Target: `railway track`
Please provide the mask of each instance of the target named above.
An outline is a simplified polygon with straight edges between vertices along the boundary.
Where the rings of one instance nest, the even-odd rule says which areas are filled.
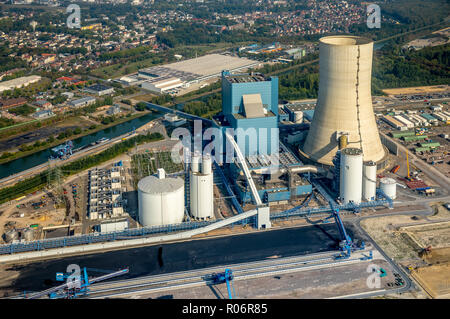
[[[90,289],[89,295],[83,298],[95,299],[114,298],[121,298],[129,296],[196,287],[208,285],[212,283],[207,276],[216,272],[221,272],[226,268],[232,268],[235,280],[245,280],[268,276],[278,275],[293,272],[303,271],[346,264],[361,262],[361,257],[368,254],[369,249],[359,252],[355,252],[352,258],[336,260],[337,252],[329,252],[311,255],[282,258],[278,258],[268,259],[261,261],[217,267],[212,267],[199,270],[181,272],[152,276],[148,276],[137,278],[93,285]]]

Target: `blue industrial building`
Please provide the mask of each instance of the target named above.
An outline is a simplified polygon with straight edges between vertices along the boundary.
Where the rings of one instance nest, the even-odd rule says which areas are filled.
[[[305,180],[302,179],[303,185],[296,185],[290,189],[286,186],[274,185],[273,187],[269,187],[258,189],[258,193],[263,202],[269,203],[270,202],[276,202],[290,200],[292,196],[298,196],[307,195],[312,192],[312,185]],[[251,191],[242,187],[237,187],[237,194],[242,204],[243,203],[252,203]],[[295,194],[290,194],[292,190]]]
[[[249,135],[255,131],[257,142],[256,145],[249,137],[244,134],[237,134],[237,142],[244,156],[263,154],[273,154],[278,152],[278,77],[266,77],[260,73],[240,74],[232,74],[228,71],[222,71],[222,113],[226,122],[223,126],[225,128],[232,128],[236,132],[244,132]]]
[[[228,129],[233,129],[236,141],[247,162],[248,169],[256,174],[254,180],[260,196],[264,203],[290,200],[299,196],[304,196],[312,192],[312,186],[308,180],[296,174],[289,179],[285,173],[275,173],[276,169],[301,165],[300,161],[280,142],[278,126],[280,120],[288,120],[289,114],[282,109],[280,113],[278,102],[278,77],[267,77],[259,73],[233,74],[228,71],[222,71],[222,113],[215,118],[223,132]],[[241,203],[252,203],[252,196],[244,177],[240,165],[233,161],[229,167],[229,175],[236,186],[237,196]],[[251,140],[249,136],[253,133],[256,140]],[[222,142],[227,141],[224,136]]]

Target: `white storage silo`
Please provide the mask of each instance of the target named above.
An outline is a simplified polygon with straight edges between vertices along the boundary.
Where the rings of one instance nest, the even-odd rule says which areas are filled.
[[[200,168],[200,164],[201,158],[199,155],[194,154],[192,157],[192,162],[191,166],[192,172],[199,172]]]
[[[19,235],[16,229],[12,229],[4,233],[5,239],[5,241],[8,243],[12,242],[18,239]]]
[[[210,156],[204,156],[202,160],[202,166],[201,164],[202,170],[201,168],[202,174],[209,175],[207,174],[212,174],[212,161]]]
[[[352,202],[358,205],[361,201],[362,191],[362,175],[363,157],[362,150],[357,148],[346,148],[341,150],[340,167],[340,195],[341,201],[345,204]]]
[[[396,182],[394,179],[385,177],[381,179],[380,180],[380,188],[389,198],[394,199],[396,198]]]
[[[139,221],[143,227],[149,226],[173,224],[182,222],[184,217],[184,180],[178,177],[174,178],[169,177],[165,178],[165,172],[158,171],[158,176],[148,176],[140,180],[138,184],[139,217]]]
[[[295,111],[294,114],[294,122],[297,123],[302,123],[303,121],[303,112],[301,111]]]
[[[363,199],[367,201],[371,201],[376,199],[376,173],[377,167],[376,163],[372,161],[367,161],[369,162],[364,162],[363,167],[362,193],[362,195]]]
[[[33,228],[29,228],[25,229],[22,233],[22,238],[27,241],[31,241],[34,240],[34,235],[35,237],[34,230]]]
[[[213,217],[214,211],[213,178],[211,157],[205,155],[202,160],[201,169],[202,170],[194,171],[194,166],[190,174],[190,212],[193,217],[199,219],[205,219]]]

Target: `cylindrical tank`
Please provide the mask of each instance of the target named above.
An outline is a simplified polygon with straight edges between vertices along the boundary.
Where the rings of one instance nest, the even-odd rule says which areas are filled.
[[[165,177],[165,170],[163,168],[159,168],[158,170],[157,168],[157,175],[159,179],[164,179]]]
[[[294,122],[297,123],[302,123],[303,121],[303,112],[301,111],[294,111]]]
[[[192,157],[192,163],[191,168],[192,172],[199,172],[200,170],[200,165],[201,157],[199,155],[195,154]]]
[[[13,229],[10,230],[6,232],[5,233],[5,240],[8,244],[9,243],[13,241],[18,239],[18,234],[17,230]]]
[[[209,218],[213,217],[213,174],[191,173],[191,179],[190,183],[191,185],[190,198],[191,214],[194,218],[203,219]]]
[[[371,201],[376,199],[376,173],[377,167],[376,163],[372,161],[367,161],[369,162],[364,162],[363,167],[362,193],[362,195],[363,199],[367,201]]]
[[[347,135],[341,135],[339,138],[339,150],[341,150],[347,147],[348,143],[348,139]]]
[[[329,36],[321,38],[319,42],[319,91],[313,119],[306,139],[302,149],[302,154],[314,161],[327,165],[332,165],[332,159],[338,148],[338,140],[334,137],[336,133],[344,131],[348,133],[348,144],[362,149],[365,162],[371,160],[376,162],[382,160],[385,154],[380,138],[373,109],[371,91],[371,79],[373,48],[373,44],[371,40],[355,36],[339,36]]]
[[[192,170],[190,174],[190,210],[191,214],[194,218],[203,219],[209,218],[213,217],[213,211],[214,207],[213,198],[213,184],[212,161],[211,156],[205,155],[202,159],[201,171],[196,171]]]
[[[340,195],[341,201],[345,204],[352,202],[358,205],[361,201],[362,191],[362,177],[363,155],[361,150],[357,148],[346,148],[341,150],[340,169]]]
[[[30,241],[34,240],[34,229],[32,228],[28,228],[26,229],[22,232],[22,236],[26,241]]]
[[[394,199],[396,198],[396,182],[394,179],[385,177],[381,179],[380,180],[380,188],[389,198]]]
[[[203,157],[202,164],[202,174],[206,174],[207,175],[212,173],[212,162],[211,157],[206,155],[206,156]]]
[[[182,223],[184,216],[184,182],[180,177],[173,178],[169,177],[165,178],[159,178],[156,176],[147,176],[139,181],[138,186],[139,220],[142,226],[166,225],[169,224]]]

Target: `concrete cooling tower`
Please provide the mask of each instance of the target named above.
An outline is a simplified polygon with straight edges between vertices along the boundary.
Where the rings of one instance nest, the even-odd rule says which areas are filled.
[[[371,87],[371,78],[373,42],[364,38],[353,36],[329,36],[320,39],[319,50],[319,91],[317,103],[308,135],[300,153],[306,158],[315,162],[331,166],[333,157],[338,149],[339,138],[342,134],[347,136],[348,147],[358,148],[362,150],[364,161],[380,162],[386,155],[380,139],[372,106]]]

